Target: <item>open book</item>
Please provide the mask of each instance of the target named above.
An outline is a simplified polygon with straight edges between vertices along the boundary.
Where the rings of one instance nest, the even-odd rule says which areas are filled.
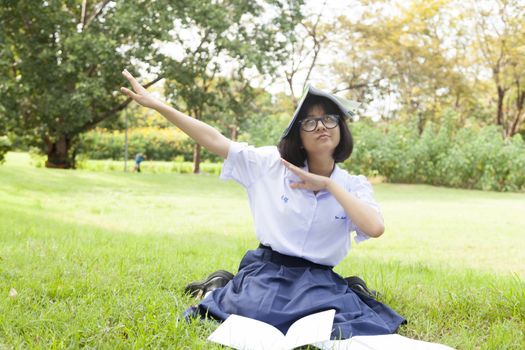
[[[396,334],[389,334],[387,335],[363,336],[355,336],[349,339],[341,340],[332,340],[314,344],[317,347],[323,350],[453,350],[453,348],[441,344],[422,341],[412,339]]]
[[[330,339],[335,311],[333,309],[306,316],[298,320],[291,325],[286,335],[282,334],[278,329],[264,322],[237,315],[230,315],[207,339],[239,350],[284,350],[291,349],[305,345],[326,341]]]
[[[286,335],[282,334],[277,328],[263,322],[237,315],[232,315],[209,336],[208,340],[233,348],[241,350],[287,350],[309,344],[323,350],[453,350],[450,347],[435,343],[431,343],[412,339],[396,334],[369,336],[355,336],[349,339],[341,340],[330,340],[335,310],[328,310],[301,318],[291,325]]]

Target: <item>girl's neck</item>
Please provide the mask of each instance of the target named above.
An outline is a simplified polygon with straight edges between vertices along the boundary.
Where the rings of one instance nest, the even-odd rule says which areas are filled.
[[[311,173],[319,175],[324,176],[330,177],[335,167],[335,160],[331,157],[324,157],[320,158],[312,157],[308,157],[308,169]]]

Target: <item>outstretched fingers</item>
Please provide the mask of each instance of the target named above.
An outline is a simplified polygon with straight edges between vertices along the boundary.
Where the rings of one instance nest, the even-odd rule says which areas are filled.
[[[308,187],[306,183],[304,182],[292,182],[294,183],[290,183],[290,187],[294,189],[308,189]]]
[[[124,87],[121,87],[120,91],[131,98],[135,100],[137,99],[139,95],[138,95],[132,91]]]
[[[326,188],[328,183],[329,179],[328,177],[318,175],[310,173],[292,164],[281,158],[284,165],[291,171],[300,178],[301,181],[292,183],[289,185],[293,188],[298,189],[303,189],[315,191],[318,191]]]
[[[285,160],[286,159],[281,158],[283,164],[291,171],[298,176],[303,179],[303,177],[306,172],[300,168],[292,164]]]
[[[295,169],[293,169],[294,165],[290,163],[283,158],[281,158],[282,163],[286,166],[285,167],[289,169],[294,172]]]
[[[304,181],[298,182],[294,182],[290,184],[291,188],[298,189],[307,189],[307,184],[305,183],[305,179],[303,173],[304,171],[296,166],[281,158],[282,162],[288,169],[301,178]]]
[[[141,93],[146,90],[145,89],[126,69],[122,71],[123,76],[129,81],[132,86],[134,91],[140,94]]]
[[[121,87],[120,90],[121,92],[131,98],[136,102],[141,105],[148,108],[154,108],[159,106],[159,102],[147,92],[147,91],[127,70],[123,70],[122,75],[128,80],[132,87],[132,89]]]

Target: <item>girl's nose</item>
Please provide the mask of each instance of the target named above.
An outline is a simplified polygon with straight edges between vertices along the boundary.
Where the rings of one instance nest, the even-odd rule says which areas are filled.
[[[326,128],[324,124],[321,119],[319,119],[315,122],[317,122],[316,126],[316,130],[323,131],[321,130],[326,130]]]

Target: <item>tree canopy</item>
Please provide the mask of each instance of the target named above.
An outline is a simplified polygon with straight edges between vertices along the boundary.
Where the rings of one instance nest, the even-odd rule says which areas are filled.
[[[399,106],[396,116],[400,118],[418,118],[421,131],[426,121],[435,119],[445,109],[451,107],[459,113],[462,119],[473,117],[483,124],[488,123],[498,125],[505,136],[511,136],[518,132],[525,121],[524,111],[525,89],[525,69],[523,57],[525,46],[525,3],[513,0],[503,0],[486,3],[449,0],[417,1],[358,1],[362,15],[356,17],[340,16],[331,45],[344,52],[342,58],[330,65],[331,75],[338,77],[339,89],[350,91],[350,95],[366,103],[382,97],[393,95]],[[392,115],[383,115],[388,119]]]
[[[252,2],[237,1],[183,0],[174,2],[167,0],[146,1],[134,0],[125,1],[53,0],[41,1],[21,0],[15,2],[3,1],[0,10],[1,31],[0,36],[0,112],[8,130],[29,137],[31,144],[38,146],[48,155],[47,167],[74,167],[75,147],[80,134],[113,117],[130,103],[117,90],[124,83],[120,73],[124,67],[136,75],[143,74],[152,78],[142,84],[150,86],[163,78],[177,82],[174,91],[185,103],[184,112],[197,112],[196,117],[203,117],[204,107],[215,103],[207,90],[207,85],[220,73],[224,73],[224,62],[229,60],[236,64],[234,69],[239,72],[249,68],[264,73],[284,58],[283,45],[293,26],[292,22],[300,18],[300,0],[272,0]],[[178,60],[162,52],[162,43],[172,42],[181,54]],[[200,33],[201,40],[185,39],[183,34]]]
[[[479,126],[494,125],[506,139],[525,130],[525,62],[522,58],[525,51],[525,2],[516,0],[482,2],[449,0],[415,1],[379,0],[354,0],[350,9],[335,13],[329,11],[330,2],[307,13],[302,0],[217,1],[209,0],[153,1],[131,0],[76,0],[18,1],[0,0],[0,136],[14,132],[48,155],[48,166],[73,167],[79,135],[100,125],[119,127],[116,116],[130,104],[117,90],[125,82],[120,74],[123,68],[130,70],[144,84],[164,93],[167,100],[183,112],[212,124],[233,139],[249,137],[260,142],[269,138],[255,134],[264,131],[269,135],[278,135],[282,115],[292,111],[297,92],[308,82],[359,101],[363,106],[393,102],[387,109],[361,110],[361,115],[375,117],[386,122],[415,122],[421,135],[427,123],[440,123],[441,116],[451,108],[455,113],[458,127],[472,123]],[[290,103],[284,103],[286,96],[269,96],[265,86],[257,83],[263,75],[266,81],[277,80],[291,92]],[[194,145],[195,172],[200,161],[200,148]],[[276,99],[285,110],[274,110]],[[262,119],[261,109],[272,118]]]

